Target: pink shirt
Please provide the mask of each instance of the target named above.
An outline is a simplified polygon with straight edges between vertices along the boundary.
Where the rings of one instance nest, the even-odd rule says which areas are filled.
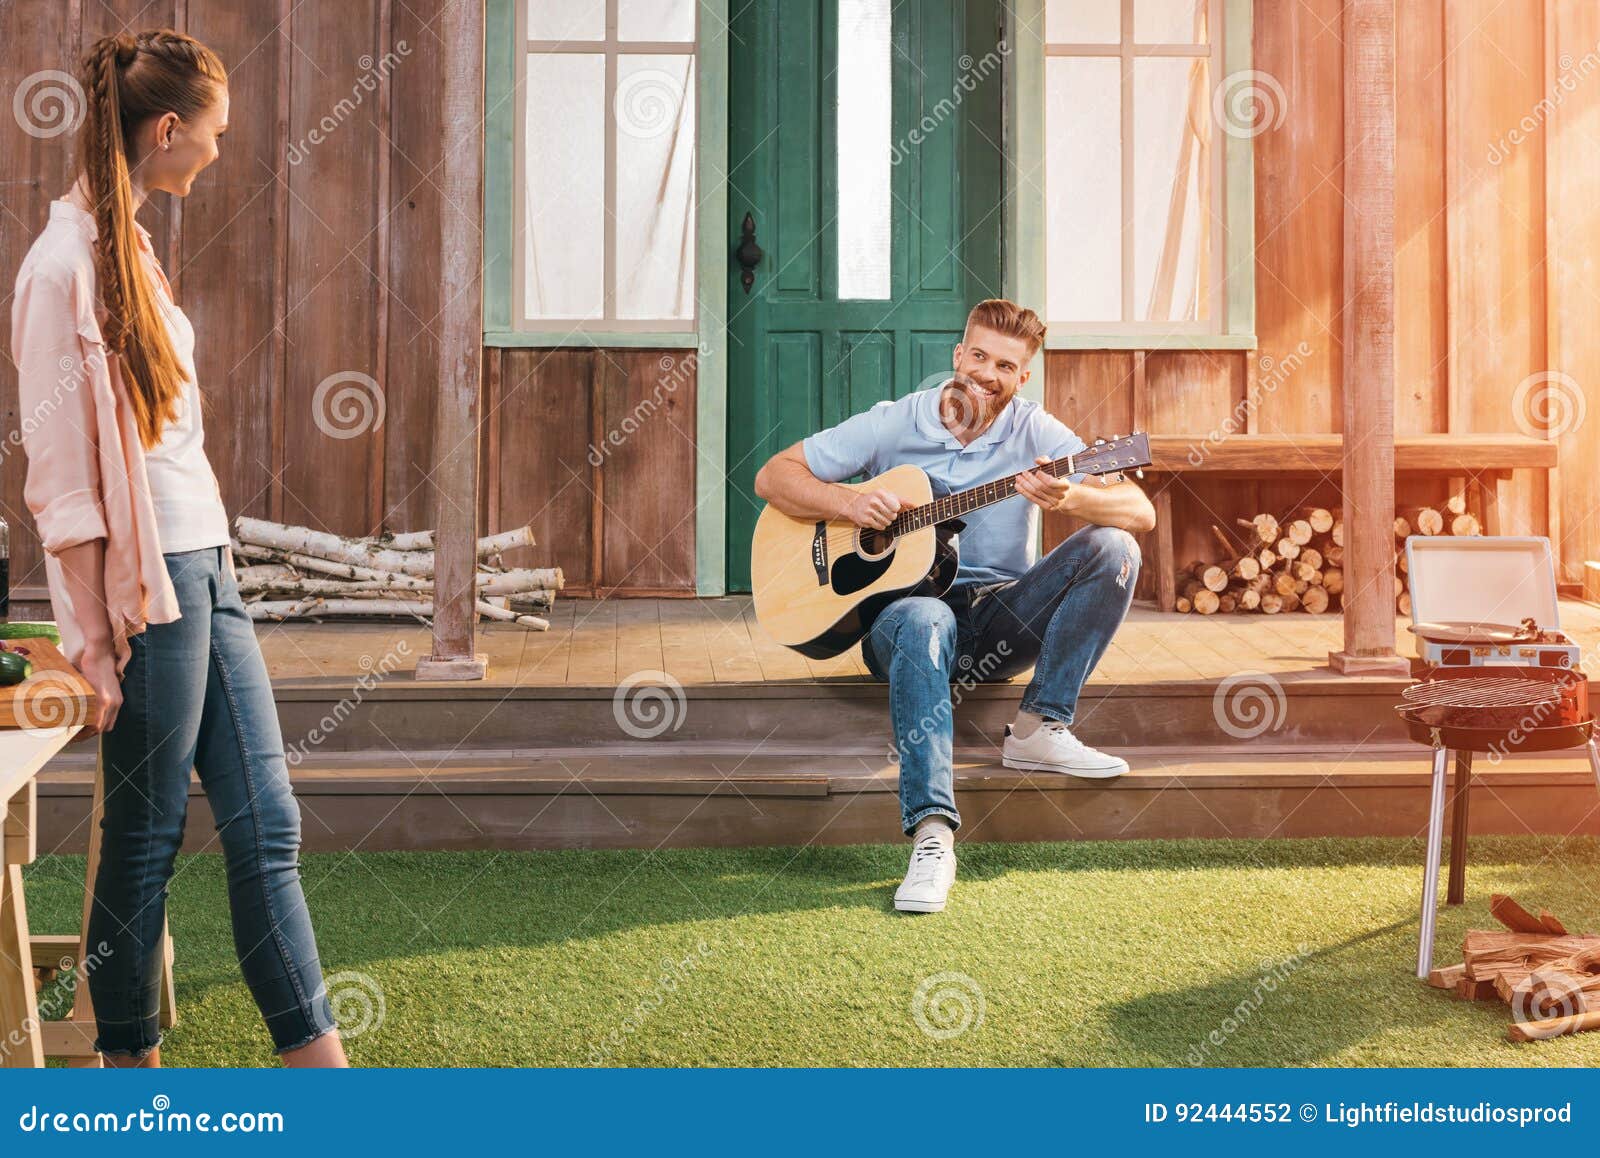
[[[20,423],[28,464],[24,498],[35,520],[45,554],[47,580],[66,658],[77,667],[83,658],[83,609],[73,607],[57,555],[68,547],[104,538],[104,592],[119,677],[131,654],[128,639],[149,624],[176,621],[181,613],[163,558],[142,444],[116,357],[107,355],[99,320],[92,243],[97,233],[92,215],[64,200],[51,201],[49,223],[27,253],[17,275],[12,310],[12,353],[19,372]],[[141,250],[158,286],[167,284],[145,230],[135,222]]]

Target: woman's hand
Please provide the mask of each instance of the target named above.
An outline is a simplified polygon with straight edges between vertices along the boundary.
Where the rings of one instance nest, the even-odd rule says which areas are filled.
[[[116,671],[114,650],[109,640],[102,644],[91,644],[86,648],[81,661],[81,673],[93,690],[95,697],[95,709],[76,738],[83,739],[108,732],[114,727],[123,699],[119,678]]]

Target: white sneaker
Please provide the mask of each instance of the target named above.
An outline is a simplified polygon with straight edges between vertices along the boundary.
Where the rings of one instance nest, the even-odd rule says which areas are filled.
[[[1073,735],[1066,723],[1046,719],[1026,738],[1017,737],[1007,725],[1003,748],[1003,766],[1013,769],[1058,772],[1085,778],[1104,779],[1117,777],[1130,771],[1127,762],[1119,757],[1100,752],[1084,744]]]
[[[953,847],[947,847],[938,834],[928,832],[918,839],[913,846],[907,875],[895,894],[894,905],[898,911],[930,913],[945,909],[948,893],[955,879],[956,857]]]

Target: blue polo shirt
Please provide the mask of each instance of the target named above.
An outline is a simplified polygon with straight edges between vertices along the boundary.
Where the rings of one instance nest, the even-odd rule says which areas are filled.
[[[966,447],[943,425],[938,412],[942,385],[884,402],[803,440],[802,449],[811,472],[825,482],[843,482],[861,474],[870,478],[899,465],[913,464],[928,473],[935,498],[972,487],[1034,467],[1037,455],[1057,459],[1084,450],[1086,443],[1038,403],[1015,396],[986,431]],[[960,564],[955,583],[986,583],[1018,579],[1036,560],[1040,508],[1018,494],[1008,499],[962,516],[966,528],[959,534]],[[1075,483],[1085,476],[1070,476]]]

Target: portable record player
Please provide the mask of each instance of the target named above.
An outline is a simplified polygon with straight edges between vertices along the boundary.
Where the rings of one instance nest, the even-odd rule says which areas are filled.
[[[1560,628],[1555,573],[1549,541],[1544,537],[1412,536],[1406,540],[1407,569],[1412,601],[1412,632],[1417,636],[1419,656],[1428,665],[1447,667],[1530,667],[1572,669],[1580,666],[1580,649]]]

